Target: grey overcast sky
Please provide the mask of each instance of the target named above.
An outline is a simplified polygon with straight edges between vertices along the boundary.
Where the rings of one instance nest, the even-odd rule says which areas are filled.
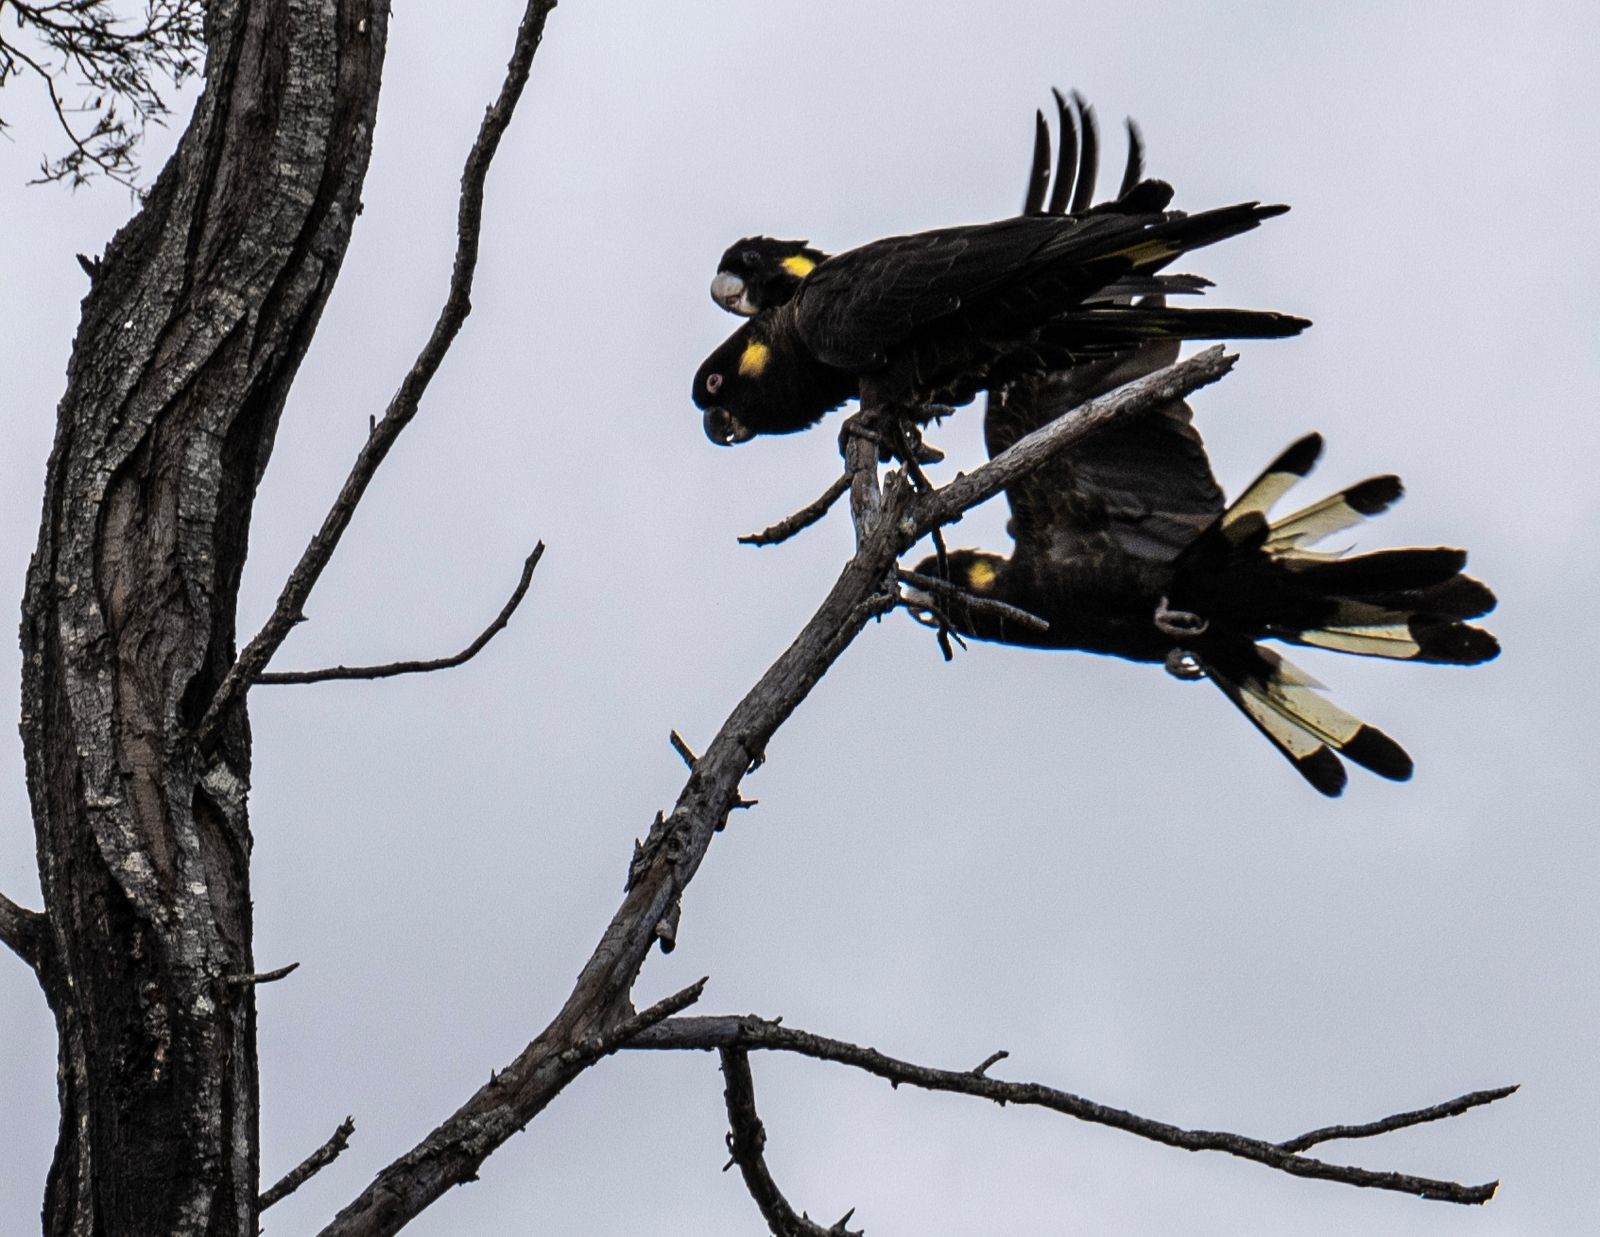
[[[1040,1080],[1164,1120],[1278,1138],[1517,1081],[1512,1100],[1441,1125],[1323,1149],[1327,1159],[1504,1185],[1482,1210],[1292,1179],[1240,1161],[1182,1153],[1056,1116],[901,1090],[826,1064],[756,1059],[772,1167],[796,1204],[830,1221],[850,1206],[870,1234],[1515,1235],[1595,1232],[1600,1125],[1596,766],[1597,252],[1600,7],[1587,3],[882,3],[871,0],[568,4],[558,9],[490,183],[475,313],[279,661],[284,668],[453,652],[497,610],[535,538],[550,549],[514,625],[470,667],[420,679],[254,692],[257,961],[302,969],[260,994],[264,1176],[273,1179],[353,1113],[358,1131],[345,1158],[265,1218],[268,1235],[309,1233],[524,1045],[554,1011],[618,900],[631,844],[682,782],[668,728],[699,745],[820,600],[851,542],[842,514],[781,549],[753,551],[733,541],[810,499],[835,473],[834,428],[722,452],[705,442],[687,392],[695,366],[732,325],[705,294],[718,254],[735,237],[762,230],[839,249],[888,233],[1002,216],[1018,208],[1036,108],[1057,84],[1095,103],[1116,166],[1129,113],[1186,209],[1262,198],[1294,211],[1187,263],[1218,282],[1217,303],[1282,308],[1316,320],[1299,340],[1244,345],[1237,373],[1194,401],[1219,474],[1231,491],[1304,430],[1328,436],[1319,488],[1396,470],[1409,497],[1359,544],[1463,544],[1500,597],[1501,660],[1470,671],[1297,654],[1341,702],[1400,738],[1418,761],[1408,786],[1355,773],[1343,801],[1313,794],[1213,690],[1112,660],[978,646],[944,666],[928,633],[899,615],[867,631],[776,741],[746,790],[762,802],[720,836],[687,899],[678,951],[650,960],[637,991],[649,1000],[709,973],[704,1011],[755,1011],[932,1064],[967,1068],[1003,1046],[1002,1077]],[[257,510],[240,626],[253,631],[434,318],[447,276],[459,166],[506,59],[520,3],[397,4],[365,214],[288,408]],[[414,1233],[755,1234],[762,1224],[726,1159],[716,1059],[649,1055],[608,1061],[412,1227]],[[19,599],[83,278],[72,254],[97,253],[130,208],[122,190],[24,188],[48,132],[17,88],[1,99],[14,126],[0,145],[1,581]],[[0,957],[0,1232],[34,1232],[56,1123],[52,1022],[25,969]],[[0,889],[38,905],[19,747],[0,743]],[[954,470],[980,458],[979,415],[969,410],[938,431]],[[984,510],[954,532],[956,543],[1003,546],[1003,512]],[[19,654],[7,640],[0,690],[14,712]]]

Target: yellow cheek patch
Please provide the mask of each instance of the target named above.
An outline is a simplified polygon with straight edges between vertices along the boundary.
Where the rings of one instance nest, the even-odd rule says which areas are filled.
[[[745,348],[739,359],[738,372],[742,377],[759,377],[766,367],[770,357],[770,349],[766,344],[752,340]]]
[[[810,274],[816,265],[814,261],[803,255],[798,254],[783,259],[780,264],[786,272],[798,278],[803,278]]]
[[[987,592],[994,584],[997,574],[996,570],[992,564],[983,561],[979,561],[972,564],[968,572],[967,585],[970,590],[976,592]]]

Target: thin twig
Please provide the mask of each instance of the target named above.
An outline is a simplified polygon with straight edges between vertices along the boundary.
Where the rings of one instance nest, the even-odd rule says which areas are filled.
[[[318,1172],[336,1159],[346,1147],[355,1127],[353,1117],[347,1116],[325,1143],[271,1187],[260,1195],[258,1202],[258,1211],[265,1211],[292,1193]]]
[[[1475,1107],[1491,1103],[1511,1095],[1519,1089],[1518,1084],[1498,1088],[1476,1091],[1430,1107],[1396,1114],[1363,1124],[1327,1126],[1276,1144],[1284,1152],[1297,1153],[1325,1141],[1370,1137],[1412,1126],[1459,1115]]]
[[[675,729],[669,732],[669,742],[691,772],[694,770],[699,758],[688,745],[688,744]]]
[[[339,543],[373,477],[397,439],[416,414],[425,393],[471,309],[470,295],[478,256],[486,175],[527,81],[548,13],[555,7],[555,0],[529,0],[499,95],[486,112],[463,171],[457,223],[457,246],[447,296],[430,336],[361,449],[341,491],[284,586],[271,615],[226,674],[197,727],[201,747],[210,745],[220,721],[256,682],[293,627],[303,618],[305,603]]]
[[[1050,625],[1048,621],[1021,608],[990,598],[979,597],[946,580],[900,569],[896,574],[900,581],[931,594],[959,599],[973,613],[987,612],[1031,630],[1039,632],[1048,632]],[[908,600],[907,604],[914,605],[919,604]]]
[[[966,650],[965,641],[949,622],[944,605],[930,607],[937,635],[937,643],[946,664],[954,660],[952,637]],[[935,550],[937,569],[941,577],[948,578],[949,573],[947,548],[940,528],[936,526],[930,530],[929,536]],[[928,487],[925,480],[921,490],[926,491]]]
[[[437,659],[402,661],[364,667],[338,666],[309,671],[261,672],[255,683],[272,685],[316,683],[333,680],[370,680],[415,673],[425,673],[457,667],[472,659],[507,625],[527,593],[535,569],[546,547],[541,540],[525,561],[517,586],[494,620],[470,645],[457,654]]]
[[[992,1053],[970,1072],[977,1076],[982,1076],[986,1074],[987,1070],[1000,1061],[1009,1057],[1009,1051],[1001,1049]]]
[[[693,983],[618,1023],[606,1033],[589,1037],[565,1052],[562,1056],[567,1064],[589,1064],[626,1046],[641,1033],[672,1017],[699,1000],[710,977],[703,977]]]
[[[267,972],[225,976],[223,982],[230,986],[258,986],[282,980],[298,969],[301,964],[297,961]]]
[[[1295,1175],[1412,1194],[1425,1198],[1464,1204],[1486,1203],[1493,1195],[1499,1182],[1472,1185],[1329,1163],[1293,1153],[1282,1144],[1226,1132],[1185,1129],[1036,1083],[1000,1081],[974,1071],[940,1070],[896,1059],[869,1048],[804,1032],[753,1016],[677,1017],[634,1039],[631,1049],[741,1049],[785,1051],[855,1067],[899,1085],[971,1095],[1003,1104],[1012,1103],[1046,1108],[1083,1121],[1114,1127],[1150,1140],[1191,1151],[1220,1151]],[[1497,1098],[1509,1092],[1504,1089],[1497,1093],[1481,1093]]]
[[[753,1079],[747,1052],[737,1047],[720,1050],[721,1066],[725,1081],[724,1096],[730,1127],[726,1142],[731,1158],[730,1165],[737,1165],[749,1192],[774,1237],[863,1237],[860,1233],[842,1227],[853,1214],[853,1208],[833,1227],[827,1229],[813,1221],[803,1212],[797,1213],[776,1184],[764,1159],[766,1133],[756,1108]]]
[[[787,540],[824,517],[836,502],[850,487],[850,474],[842,473],[823,494],[803,508],[758,533],[741,536],[737,540],[741,544],[756,546],[775,545]]]
[[[675,729],[669,732],[669,742],[690,771],[694,771],[699,758]],[[732,809],[749,809],[759,805],[759,800],[745,797],[741,794],[732,805]]]
[[[0,943],[8,947],[38,974],[46,947],[48,926],[45,914],[25,909],[0,893]]]
[[[933,527],[953,522],[968,510],[1034,470],[1058,454],[1120,418],[1163,402],[1181,399],[1229,373],[1236,361],[1220,344],[1091,400],[1032,432],[970,473],[960,474],[938,490],[918,496],[910,517],[919,537]]]

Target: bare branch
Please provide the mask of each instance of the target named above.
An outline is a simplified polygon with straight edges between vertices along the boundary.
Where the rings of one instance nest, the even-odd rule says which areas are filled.
[[[823,494],[803,508],[758,533],[738,537],[738,543],[756,546],[775,545],[787,540],[824,517],[836,502],[850,487],[851,480],[849,472],[845,472],[838,477]]]
[[[347,1116],[325,1143],[271,1187],[260,1195],[258,1201],[258,1211],[265,1211],[294,1192],[315,1174],[338,1157],[346,1147],[355,1127],[353,1117]]]
[[[846,422],[841,445],[845,460],[845,476],[849,482],[852,518],[855,529],[858,554],[877,521],[883,498],[878,475],[878,450],[882,440],[879,422],[895,413],[874,397],[867,383],[863,383],[861,394],[862,410]]]
[[[430,336],[362,448],[336,500],[284,586],[271,616],[226,674],[198,727],[200,743],[209,744],[219,723],[259,677],[294,625],[302,619],[305,602],[332,556],[376,472],[400,434],[416,414],[422,398],[471,309],[470,296],[478,255],[485,178],[527,81],[548,14],[555,6],[555,0],[528,0],[500,94],[486,112],[463,172],[457,226],[457,247],[447,297]]]
[[[226,976],[223,982],[230,986],[258,986],[279,981],[287,977],[302,965],[297,961],[267,972]]]
[[[398,1231],[450,1187],[473,1178],[484,1160],[546,1107],[587,1064],[568,1050],[626,1020],[630,987],[666,923],[674,933],[682,895],[739,798],[742,779],[763,756],[770,739],[870,620],[896,604],[895,560],[933,527],[950,521],[1080,438],[1117,417],[1136,414],[1212,381],[1231,364],[1216,348],[1067,413],[967,477],[958,477],[942,490],[918,495],[901,472],[892,469],[879,485],[876,443],[853,434],[845,441],[858,546],[811,620],[733,710],[693,767],[671,812],[658,816],[630,864],[625,896],[556,1018],[509,1064],[415,1147],[384,1169],[322,1232],[322,1237],[385,1237]],[[943,500],[958,485],[961,502]]]
[[[1087,1122],[1113,1127],[1159,1143],[1191,1151],[1217,1151],[1243,1158],[1295,1175],[1411,1194],[1425,1198],[1464,1204],[1481,1204],[1492,1198],[1499,1182],[1472,1185],[1329,1163],[1293,1153],[1285,1145],[1227,1132],[1184,1129],[1040,1084],[996,1080],[976,1070],[958,1071],[935,1069],[892,1058],[873,1049],[804,1032],[753,1016],[676,1017],[637,1037],[628,1047],[639,1049],[739,1049],[785,1051],[855,1067],[888,1080],[894,1086],[906,1084],[929,1090],[954,1092],[988,1099],[1002,1105],[1012,1103],[1046,1108]],[[1498,1098],[1509,1090],[1485,1094]]]
[[[1002,1049],[992,1053],[970,1072],[977,1076],[982,1076],[986,1074],[989,1068],[1010,1056],[1009,1052]]]
[[[986,598],[973,594],[949,581],[908,571],[901,570],[896,572],[898,580],[937,597],[958,597],[967,609],[974,613],[988,612],[1028,629],[1041,632],[1049,631],[1049,621],[1020,608],[991,598]],[[908,599],[906,604],[913,606],[919,604]]]
[[[42,965],[47,943],[48,924],[45,915],[22,907],[0,893],[0,942],[12,950],[38,974]]]
[[[747,1188],[774,1237],[861,1237],[860,1233],[845,1229],[844,1225],[853,1214],[854,1208],[829,1229],[815,1223],[804,1213],[796,1213],[773,1179],[764,1159],[766,1132],[756,1109],[753,1079],[747,1051],[737,1048],[720,1050],[721,1066],[725,1079],[724,1097],[730,1125],[727,1143],[732,1165],[738,1166]]]
[[[1372,1122],[1356,1125],[1336,1125],[1321,1128],[1277,1144],[1282,1151],[1296,1153],[1325,1141],[1370,1137],[1412,1126],[1459,1115],[1473,1108],[1508,1097],[1519,1089],[1518,1084],[1498,1088],[1476,1091],[1430,1107],[1392,1115]]]
[[[592,1036],[562,1054],[569,1064],[589,1064],[622,1048],[641,1033],[675,1015],[698,1001],[702,995],[710,977],[703,977],[686,987],[622,1021],[605,1034]]]
[[[1031,433],[971,473],[960,474],[942,488],[920,497],[913,514],[921,531],[958,520],[963,512],[993,496],[1006,486],[1042,465],[1051,457],[1119,418],[1161,402],[1181,399],[1230,372],[1237,358],[1226,354],[1219,344],[1091,401]]]
[[[403,661],[365,667],[338,666],[310,671],[262,672],[255,680],[257,684],[307,684],[335,680],[370,680],[415,673],[425,673],[457,667],[471,660],[507,625],[528,591],[534,571],[545,549],[541,540],[525,561],[517,586],[497,616],[471,644],[455,655],[436,659]]]
[[[674,728],[669,735],[669,742],[689,770],[692,773],[699,759],[679,733]]]
[[[669,735],[670,744],[692,773],[700,759],[676,730],[672,730]],[[759,805],[759,800],[746,798],[741,795],[731,806],[735,809],[749,809]],[[665,943],[666,938],[662,938],[664,951],[670,952]],[[636,849],[642,849],[637,842]]]

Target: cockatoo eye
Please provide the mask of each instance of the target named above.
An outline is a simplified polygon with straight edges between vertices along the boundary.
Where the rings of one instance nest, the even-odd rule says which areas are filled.
[[[723,384],[723,376],[719,373],[714,372],[707,375],[705,382],[706,391],[710,394],[716,394],[720,389]]]

